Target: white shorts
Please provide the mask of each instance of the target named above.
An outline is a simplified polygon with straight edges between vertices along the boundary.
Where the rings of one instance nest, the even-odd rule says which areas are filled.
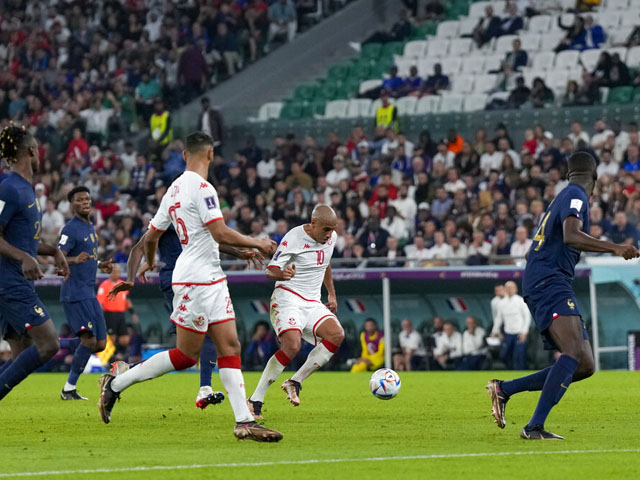
[[[174,294],[173,307],[173,312],[170,319],[177,326],[193,332],[205,334],[208,329],[209,325],[235,320],[235,313],[228,289],[226,280],[210,285],[173,285]]]
[[[302,334],[302,338],[315,346],[318,342],[316,332],[317,328],[328,319],[332,318],[338,321],[336,316],[322,303],[317,301],[304,300],[293,292],[279,288],[275,288],[270,303],[270,318],[272,325],[278,336],[287,331],[292,330],[299,330]]]

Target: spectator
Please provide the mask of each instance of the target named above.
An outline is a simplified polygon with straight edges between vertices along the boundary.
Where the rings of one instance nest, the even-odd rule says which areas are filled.
[[[611,63],[606,83],[608,84],[602,86],[607,86],[611,88],[630,85],[631,83],[631,76],[627,66],[620,58],[619,53],[613,53],[611,57]]]
[[[415,219],[417,212],[417,205],[415,199],[409,196],[409,185],[404,184],[399,187],[398,196],[395,200],[391,200],[389,205],[394,207],[398,215],[404,220],[407,230],[412,233],[415,227]]]
[[[405,83],[403,79],[398,76],[398,69],[395,65],[389,68],[389,76],[383,80],[381,94],[382,99],[382,91],[393,97],[398,97],[403,96]]]
[[[408,238],[408,231],[405,223],[396,213],[396,209],[391,205],[389,205],[386,210],[386,214],[385,218],[381,222],[381,227],[388,232],[390,236],[403,241]]]
[[[340,182],[350,179],[350,174],[349,170],[345,168],[345,158],[341,155],[336,155],[333,160],[333,169],[328,172],[326,176],[326,181],[330,188],[338,189]]]
[[[639,149],[637,145],[629,145],[627,149],[627,158],[623,166],[623,169],[628,172],[635,172],[640,171],[640,162]]]
[[[250,342],[244,355],[245,360],[245,364],[244,368],[250,370],[261,370],[265,367],[268,360],[275,352],[278,348],[276,340],[267,322],[260,320],[254,325],[252,337]]]
[[[451,246],[445,243],[445,237],[444,233],[440,231],[436,231],[434,235],[434,244],[429,250],[429,255],[430,259],[440,260],[440,264],[443,266],[447,266],[447,260],[453,257],[453,252]]]
[[[516,84],[515,88],[511,92],[509,96],[507,101],[507,105],[512,108],[519,108],[527,102],[531,97],[531,91],[525,84],[523,77],[517,77],[515,80]]]
[[[584,50],[586,47],[586,33],[584,20],[581,16],[577,15],[572,26],[566,26],[562,24],[562,16],[558,16],[558,26],[567,33],[560,43],[555,49],[556,53],[567,49]]]
[[[426,350],[421,335],[413,329],[412,322],[408,319],[404,319],[401,324],[402,329],[399,335],[399,343],[401,351],[393,356],[394,369],[397,371],[402,371],[421,370],[425,368]]]
[[[405,266],[411,268],[418,268],[422,267],[425,261],[431,259],[431,251],[426,246],[425,238],[421,236],[416,236],[413,240],[413,244],[405,247],[406,256],[408,260]]]
[[[636,227],[628,222],[627,215],[624,211],[620,211],[615,214],[614,223],[607,232],[607,236],[612,242],[620,244],[635,245],[637,244],[638,234]]]
[[[373,318],[367,318],[364,323],[364,328],[360,335],[361,347],[361,356],[355,360],[351,369],[352,373],[357,372],[374,371],[381,367],[384,363],[385,353],[385,346],[383,334],[378,328],[377,324]]]
[[[516,240],[511,244],[510,251],[510,255],[515,258],[524,258],[532,244],[532,240],[528,238],[528,233],[527,228],[523,226],[519,226],[516,230]]]
[[[493,7],[490,5],[485,6],[485,17],[480,18],[472,33],[472,36],[478,47],[480,48],[492,39],[501,35],[501,23],[500,18],[494,15]]]
[[[448,144],[444,141],[440,141],[437,146],[437,152],[434,156],[432,160],[433,164],[440,163],[445,167],[448,168],[453,166],[455,158],[455,154],[448,149]]]
[[[108,94],[114,103],[114,108],[107,108],[103,107],[100,97],[96,97],[93,101],[90,107],[84,110],[80,111],[80,116],[86,120],[86,131],[89,144],[95,144],[102,146],[108,139],[108,128],[109,122],[113,115],[119,111],[120,106],[110,92]]]
[[[60,232],[65,223],[64,215],[55,208],[55,204],[52,199],[47,199],[45,211],[43,212],[41,222],[41,237],[44,242],[56,246]]]
[[[487,358],[488,349],[485,341],[486,333],[484,329],[478,326],[478,320],[473,316],[467,316],[466,321],[467,329],[463,332],[462,339],[462,357],[458,366],[458,370],[478,370],[482,369],[483,365]]]
[[[602,27],[594,23],[593,15],[585,15],[585,49],[599,49],[604,44],[606,39],[606,35]]]
[[[498,308],[500,301],[504,299],[506,295],[505,286],[500,284],[494,286],[494,296],[491,301],[491,309],[493,324],[495,324],[497,319]]]
[[[590,143],[590,138],[588,134],[582,129],[582,125],[579,122],[575,121],[571,123],[571,131],[568,135],[569,139],[573,142],[574,147],[578,147],[578,142],[581,140],[588,144]]]
[[[389,102],[389,93],[385,90],[383,90],[380,97],[382,101],[382,105],[376,109],[376,118],[375,123],[376,127],[390,128],[392,131],[397,132],[398,128],[397,112],[397,108]]]
[[[496,150],[496,145],[492,142],[486,142],[485,147],[485,151],[480,158],[480,168],[484,176],[488,176],[491,170],[500,170],[503,160],[503,153]]]
[[[443,328],[443,334],[436,337],[436,345],[434,349],[433,354],[437,363],[441,369],[455,368],[462,355],[462,337],[460,333],[456,331],[454,325],[450,322],[445,322]]]
[[[608,175],[612,177],[616,177],[618,173],[619,169],[619,165],[613,161],[612,152],[608,149],[603,149],[600,155],[600,162],[597,168],[598,177],[602,178],[603,176]]]
[[[609,86],[611,68],[612,68],[611,56],[608,52],[604,51],[600,54],[594,70],[592,73],[595,83],[599,86]]]
[[[411,66],[410,68],[409,75],[403,81],[402,87],[400,90],[402,96],[410,95],[419,93],[422,87],[423,81],[421,77],[419,76],[417,66]]]
[[[359,237],[358,242],[362,247],[366,249],[366,255],[372,257],[376,257],[381,250],[385,247],[387,238],[389,237],[389,233],[380,226],[380,219],[377,217],[371,216],[368,220],[363,231]]]
[[[533,86],[531,90],[530,102],[533,108],[542,108],[553,103],[554,99],[554,95],[552,90],[547,87],[543,79],[537,76],[533,81]]]
[[[411,23],[409,22],[408,13],[405,9],[398,12],[398,19],[389,32],[382,32],[380,31],[376,32],[366,39],[362,44],[373,43],[380,43],[397,42],[405,40],[411,33]],[[359,52],[361,48],[361,44],[356,42],[350,42],[349,45],[354,49]]]
[[[165,107],[163,100],[159,100],[154,103],[154,110],[151,116],[149,125],[150,129],[150,134],[153,141],[153,145],[157,149],[166,148],[173,139],[173,132],[171,118],[169,111]]]
[[[449,89],[449,76],[442,74],[442,67],[440,63],[436,63],[434,66],[434,71],[433,75],[428,76],[422,87],[422,93],[428,95],[435,95],[439,94],[441,90]]]
[[[404,264],[404,262],[397,259],[405,256],[404,251],[399,247],[398,239],[392,236],[387,237],[386,247],[380,252],[381,256],[386,258],[386,261],[382,262],[380,266],[385,267],[402,267]]]
[[[485,234],[481,231],[477,231],[473,233],[473,241],[469,246],[467,252],[468,254],[467,265],[483,265],[487,263],[489,255],[491,254],[491,244],[485,240]]]
[[[429,0],[425,6],[425,13],[423,19],[426,20],[433,20],[444,19],[445,15],[445,9],[440,0]]]
[[[456,193],[457,191],[466,189],[466,185],[459,177],[458,172],[456,168],[452,167],[447,170],[447,181],[443,187],[447,193],[452,195]]]
[[[224,136],[224,125],[222,116],[219,111],[211,107],[209,99],[204,96],[201,100],[202,111],[199,119],[198,130],[203,132],[212,137],[214,141],[214,155],[218,156],[222,156],[222,151]],[[252,136],[248,141],[247,148],[252,152],[255,147],[254,140]],[[251,153],[247,152],[245,148],[243,152],[246,157],[250,157]]]
[[[526,370],[527,346],[526,342],[531,321],[530,313],[522,297],[517,294],[517,286],[514,281],[510,281],[505,284],[506,297],[497,304],[496,315],[492,329],[491,336],[500,338],[503,344],[502,348],[501,357],[507,369]]]
[[[238,43],[236,35],[229,30],[229,28],[225,22],[219,22],[217,28],[216,35],[212,43],[213,50],[216,54],[216,57],[224,60],[227,73],[230,77],[236,74],[236,69],[242,68],[242,62],[238,52]],[[271,25],[275,25],[273,22]]]
[[[296,10],[291,0],[278,0],[272,3],[268,10],[268,14],[270,22],[269,30],[266,43],[264,47],[265,53],[269,51],[270,44],[277,35],[286,34],[288,42],[291,42],[295,37],[298,27]]]
[[[500,27],[500,31],[498,36],[505,35],[513,35],[524,27],[524,23],[523,19],[519,14],[517,5],[514,3],[507,3],[507,8],[508,16],[504,18],[501,22]]]
[[[184,49],[180,57],[177,71],[181,94],[185,103],[200,95],[208,84],[208,78],[209,74],[207,64],[200,48],[197,45],[193,44]]]
[[[510,66],[513,71],[518,71],[522,67],[526,67],[528,62],[528,55],[526,51],[521,49],[521,41],[518,37],[512,41],[513,50],[507,53],[504,62],[505,63]]]
[[[84,165],[85,159],[88,154],[89,147],[87,141],[83,138],[81,129],[75,128],[73,131],[73,138],[69,143],[67,149],[65,159],[66,163],[70,165]]]
[[[443,220],[448,214],[451,209],[453,204],[453,200],[448,196],[446,191],[444,187],[436,187],[436,197],[432,203],[431,212],[435,218],[439,220]]]

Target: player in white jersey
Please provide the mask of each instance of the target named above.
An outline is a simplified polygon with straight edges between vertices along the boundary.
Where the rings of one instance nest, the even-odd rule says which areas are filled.
[[[337,236],[335,232],[337,220],[334,210],[325,205],[319,205],[313,210],[311,223],[294,228],[285,235],[267,268],[266,277],[277,282],[270,303],[270,318],[282,347],[269,359],[256,389],[247,402],[254,418],[262,418],[261,412],[266,391],[300,350],[302,338],[315,345],[304,364],[290,379],[285,381],[281,387],[287,394],[287,398],[294,407],[300,404],[299,394],[302,381],[330,360],[344,339],[344,332],[336,316],[337,304],[330,263]],[[325,306],[321,301],[321,290],[323,282],[328,292],[328,302]]]
[[[172,223],[182,244],[182,251],[176,263],[172,278],[174,296],[172,320],[177,326],[176,348],[159,353],[131,368],[123,362],[118,362],[112,372],[102,376],[100,382],[102,393],[98,404],[103,421],[109,424],[112,409],[121,392],[133,384],[158,377],[172,371],[186,369],[197,363],[205,334],[209,334],[216,345],[220,378],[226,390],[235,416],[234,434],[237,438],[261,441],[280,441],[282,434],[256,423],[247,406],[243,376],[241,371],[240,346],[237,335],[235,316],[224,273],[220,267],[219,244],[242,248],[255,248],[269,256],[275,249],[275,243],[268,239],[256,239],[243,235],[225,226],[216,190],[206,179],[213,156],[213,139],[200,131],[188,136],[183,154],[187,165],[185,172],[173,182],[165,195],[145,237],[145,257],[150,268],[155,267],[155,253],[160,236]]]

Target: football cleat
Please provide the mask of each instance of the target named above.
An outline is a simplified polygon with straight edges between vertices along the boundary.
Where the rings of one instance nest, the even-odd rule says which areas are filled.
[[[67,391],[62,390],[60,395],[62,400],[83,400],[87,402],[88,398],[82,396],[78,393],[76,389],[71,390]]]
[[[130,369],[130,365],[123,361],[116,361],[111,364],[111,366],[110,373],[114,376],[120,375]]]
[[[197,396],[195,406],[203,410],[209,405],[213,405],[221,403],[226,398],[222,392],[214,392],[211,387],[207,386],[208,387],[201,387]]]
[[[284,436],[279,432],[265,427],[254,421],[250,422],[242,423],[236,423],[234,430],[234,436],[240,440],[250,439],[259,442],[279,442]]]
[[[506,424],[505,413],[505,408],[509,398],[501,389],[501,380],[494,379],[489,381],[485,388],[486,388],[491,399],[492,405],[492,416],[494,417],[494,421],[498,426],[500,428],[504,429]]]
[[[520,436],[522,439],[531,440],[564,440],[565,438],[561,436],[555,434],[544,430],[542,425],[538,425],[532,426],[527,425],[521,430]]]
[[[111,384],[115,377],[112,373],[108,373],[101,376],[99,383],[101,393],[98,405],[102,420],[107,424],[110,422],[111,413],[116,401],[120,399],[120,394],[112,390]]]
[[[254,401],[249,398],[247,401],[248,407],[250,412],[254,418],[254,419],[258,419],[263,420],[262,412],[261,411],[263,406],[263,402],[258,401]]]
[[[292,405],[296,406],[300,405],[299,393],[301,389],[301,384],[298,382],[290,379],[282,383],[281,389],[287,393],[287,398]]]

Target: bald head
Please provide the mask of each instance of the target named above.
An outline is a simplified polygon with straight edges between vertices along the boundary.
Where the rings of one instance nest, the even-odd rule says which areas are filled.
[[[337,217],[334,210],[330,207],[326,205],[321,204],[316,206],[312,212],[311,217],[313,222],[313,220],[330,223],[333,222],[337,222]]]
[[[311,224],[305,226],[305,230],[316,242],[324,244],[328,242],[337,226],[337,217],[333,209],[326,205],[317,205],[314,209],[311,216]]]
[[[509,281],[505,283],[505,288],[507,295],[512,296],[516,294],[517,294],[518,288],[516,283],[512,281]]]

